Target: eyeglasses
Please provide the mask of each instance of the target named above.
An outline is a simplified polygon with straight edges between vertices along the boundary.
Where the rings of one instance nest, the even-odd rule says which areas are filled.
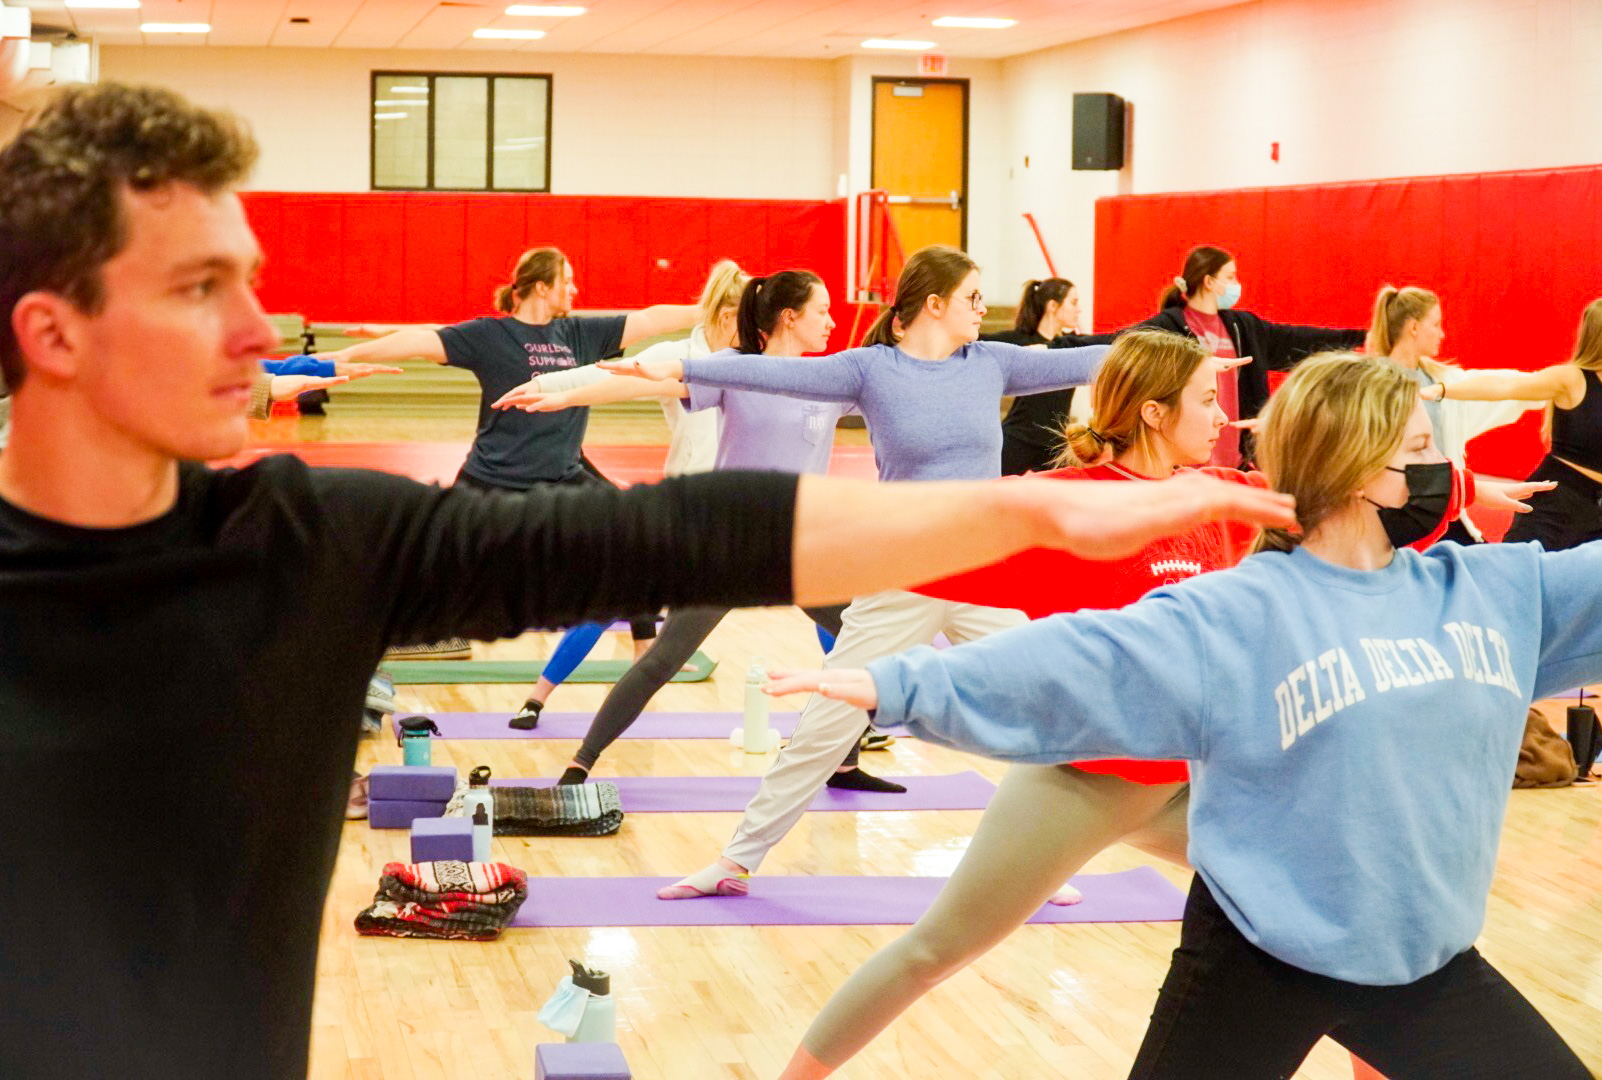
[[[983,297],[980,291],[976,290],[966,298],[972,309],[977,311],[984,307]]]

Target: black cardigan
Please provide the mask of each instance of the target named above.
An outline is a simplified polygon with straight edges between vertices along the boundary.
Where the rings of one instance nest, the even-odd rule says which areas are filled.
[[[1239,414],[1242,419],[1255,417],[1269,398],[1268,371],[1288,371],[1304,358],[1320,351],[1355,348],[1363,343],[1367,331],[1363,329],[1342,329],[1269,322],[1250,312],[1230,309],[1218,313],[1232,339],[1238,357],[1252,357],[1252,362],[1238,369]],[[1184,306],[1170,306],[1142,322],[1124,329],[1153,328],[1195,337],[1184,317]]]

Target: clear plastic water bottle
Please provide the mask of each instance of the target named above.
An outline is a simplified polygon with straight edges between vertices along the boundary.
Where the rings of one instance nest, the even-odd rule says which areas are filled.
[[[578,962],[570,959],[573,984],[588,991],[590,995],[585,1004],[582,1018],[576,1032],[568,1038],[568,1042],[616,1042],[616,1003],[610,992],[610,976],[605,972],[588,969]]]

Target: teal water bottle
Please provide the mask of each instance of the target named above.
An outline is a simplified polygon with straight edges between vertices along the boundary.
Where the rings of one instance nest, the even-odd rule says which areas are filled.
[[[431,766],[431,737],[439,735],[440,731],[432,719],[422,716],[404,717],[396,722],[403,751],[403,763],[408,766]]]

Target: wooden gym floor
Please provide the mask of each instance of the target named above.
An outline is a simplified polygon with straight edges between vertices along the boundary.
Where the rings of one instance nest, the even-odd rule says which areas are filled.
[[[407,833],[347,824],[325,915],[312,1046],[312,1080],[529,1080],[535,1043],[559,1039],[535,1020],[571,956],[610,971],[618,1004],[620,1041],[638,1080],[773,1080],[827,996],[870,952],[903,932],[901,927],[764,927],[514,930],[490,944],[358,938],[351,920],[370,900],[383,863],[407,857]],[[929,995],[838,1075],[849,1080],[959,1076],[997,1080],[1123,1077],[1137,1047],[1179,929],[1175,923],[1023,927],[997,949]],[[1513,793],[1481,949],[1548,1017],[1594,1070],[1602,1069],[1602,785]],[[956,864],[979,818],[979,812],[811,813],[771,855],[764,874],[943,875]],[[714,859],[738,820],[732,813],[631,816],[618,836],[604,839],[498,839],[495,856],[535,875],[680,875]],[[820,656],[810,623],[793,608],[736,612],[710,637],[705,650],[721,663],[712,681],[664,688],[651,707],[664,710],[739,710],[746,663],[758,654],[774,665],[812,665]],[[339,416],[337,401],[327,419],[271,420],[259,429],[263,441],[469,441],[472,416]],[[772,762],[711,741],[620,741],[601,761],[596,776],[757,774]],[[576,746],[567,742],[445,741],[435,745],[435,760],[464,770],[483,762],[501,776],[556,776]],[[944,773],[973,769],[998,780],[1002,766],[905,738],[888,751],[864,756],[877,774]],[[521,686],[401,687],[403,708],[512,711],[522,698]],[[591,419],[591,443],[663,443],[666,427],[648,413]],[[1346,1054],[1325,1041],[1296,1076],[1344,1080],[1352,1075]],[[475,646],[479,658],[547,656],[554,636],[530,635],[515,642]],[[606,686],[569,686],[552,696],[553,711],[592,710],[605,696]],[[360,747],[359,767],[401,760],[392,740],[369,736]],[[1121,845],[1096,858],[1089,871],[1115,871],[1150,861]],[[627,656],[627,644],[607,635],[595,657]],[[862,432],[841,431],[841,443],[862,443]],[[1183,888],[1189,875],[1158,867]]]

